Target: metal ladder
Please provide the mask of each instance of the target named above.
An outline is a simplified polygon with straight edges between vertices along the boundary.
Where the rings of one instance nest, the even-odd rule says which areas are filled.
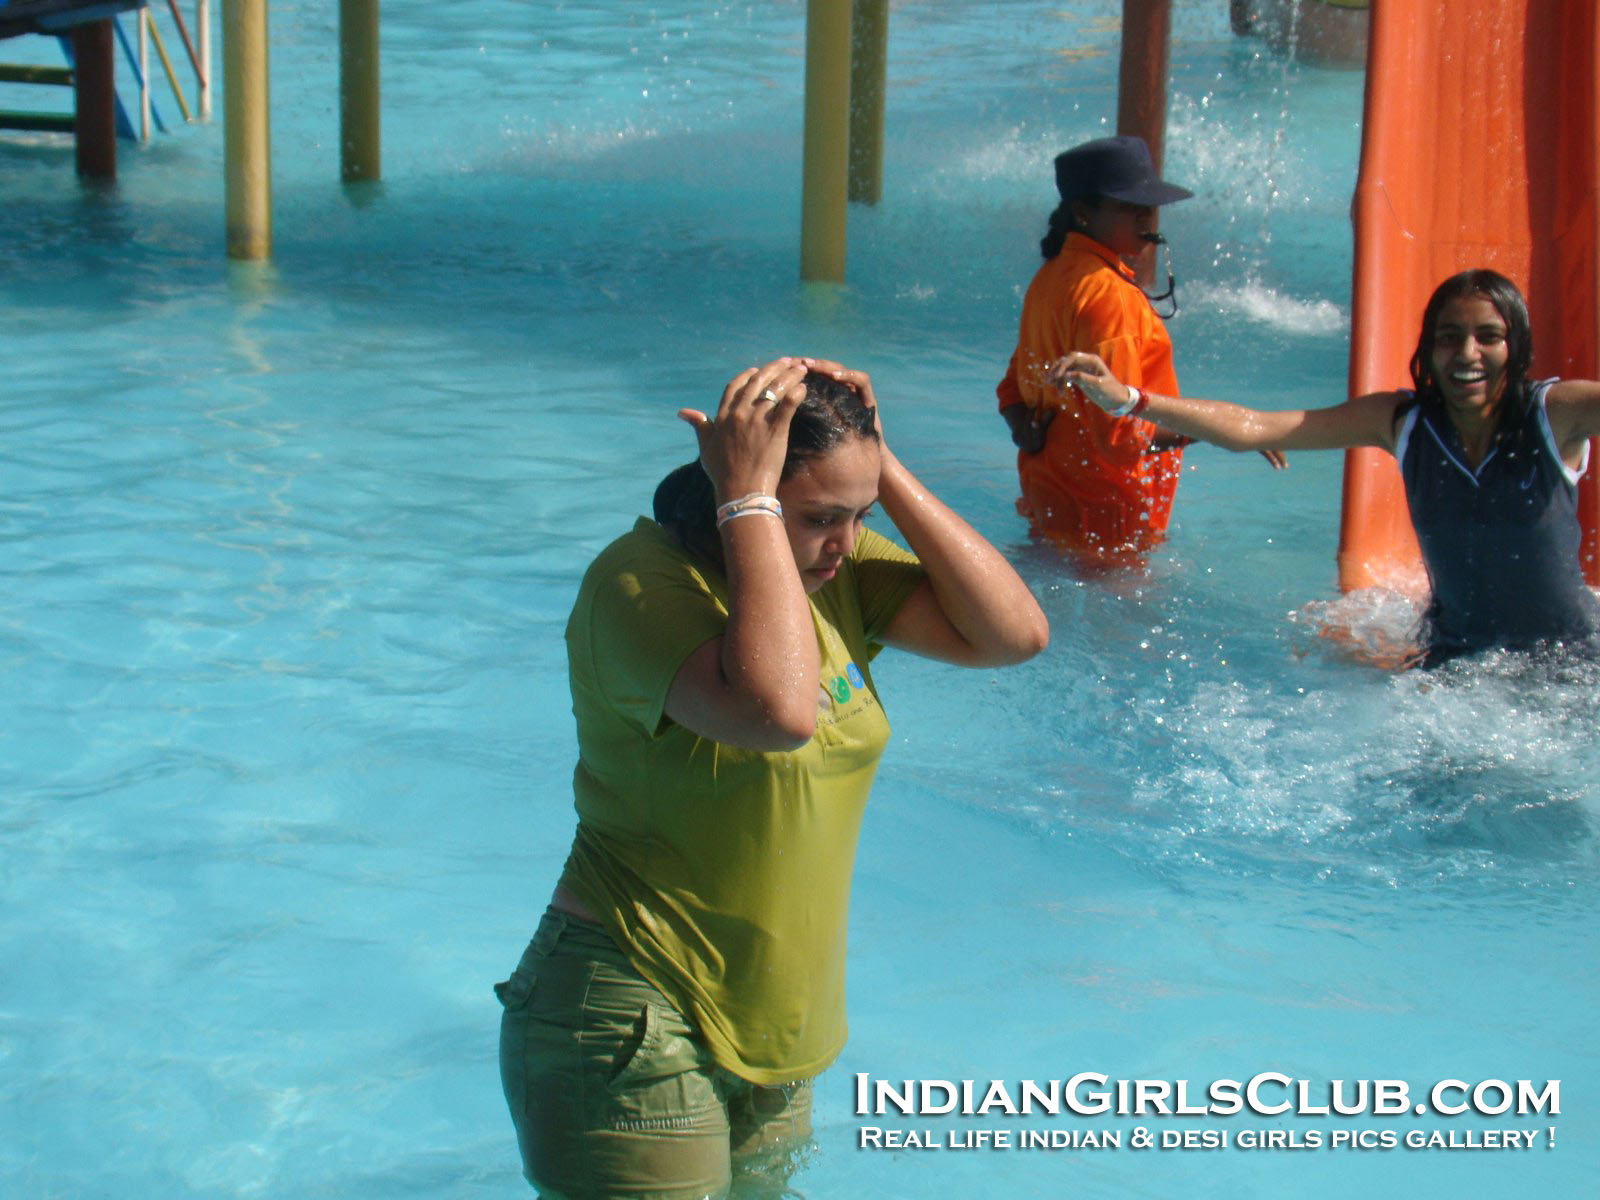
[[[120,16],[110,18],[137,91],[136,118],[130,115],[118,92],[116,103],[116,124],[119,137],[147,142],[153,130],[167,132],[167,125],[152,100],[148,49],[153,43],[175,100],[186,124],[195,120],[167,47],[150,7],[138,7],[130,13],[136,29],[131,39]],[[169,21],[182,43],[195,80],[195,108],[201,121],[209,120],[212,105],[210,71],[210,0],[194,0],[196,35],[193,39],[175,0],[166,0]],[[70,38],[63,36],[57,38],[68,67],[0,63],[0,83],[73,87],[75,79]],[[0,108],[0,130],[74,133],[76,123],[75,113]],[[0,0],[0,9],[10,6]]]

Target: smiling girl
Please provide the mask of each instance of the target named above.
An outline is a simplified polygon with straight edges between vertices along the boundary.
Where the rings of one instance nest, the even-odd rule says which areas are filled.
[[[1532,341],[1526,304],[1514,284],[1493,270],[1477,269],[1454,275],[1438,286],[1425,308],[1420,335],[1410,366],[1414,390],[1371,393],[1325,409],[1267,412],[1228,403],[1150,394],[1122,384],[1094,354],[1070,354],[1056,361],[1047,376],[1056,387],[1070,386],[1108,412],[1139,416],[1169,430],[1235,450],[1308,450],[1374,446],[1391,452],[1397,460],[1432,592],[1423,622],[1424,666],[1497,645],[1524,649],[1545,643],[1593,640],[1600,629],[1600,607],[1582,579],[1578,558],[1577,481],[1588,467],[1589,439],[1600,434],[1600,382],[1527,379]]]

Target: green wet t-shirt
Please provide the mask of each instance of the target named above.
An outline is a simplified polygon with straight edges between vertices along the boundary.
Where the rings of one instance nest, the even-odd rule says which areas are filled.
[[[579,827],[562,881],[605,925],[639,971],[700,1029],[718,1063],[743,1078],[765,1085],[811,1077],[831,1062],[845,1042],[844,973],[850,877],[864,803],[890,730],[867,669],[884,628],[924,575],[916,559],[878,534],[863,530],[849,559],[809,600],[821,654],[816,731],[810,742],[793,752],[762,752],[732,747],[698,736],[664,716],[669,684],[690,652],[724,630],[728,587],[719,570],[683,551],[661,526],[641,518],[633,530],[602,551],[585,576],[565,633],[580,757],[574,780]]]

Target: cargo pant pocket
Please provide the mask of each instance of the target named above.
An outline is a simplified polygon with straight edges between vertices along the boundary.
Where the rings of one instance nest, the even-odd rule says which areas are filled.
[[[609,1096],[607,1126],[619,1130],[661,1130],[726,1129],[726,1118],[714,1080],[715,1066],[711,1056],[678,1014],[658,1003],[648,1001],[640,1007],[629,1038],[618,1055],[605,1087]]]

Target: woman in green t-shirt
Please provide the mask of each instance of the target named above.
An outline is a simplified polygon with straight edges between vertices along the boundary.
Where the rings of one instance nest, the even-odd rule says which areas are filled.
[[[528,1178],[547,1197],[721,1195],[745,1173],[782,1180],[810,1136],[810,1080],[836,1057],[844,1041],[844,949],[851,866],[865,797],[889,732],[868,665],[884,644],[971,667],[1026,660],[1046,644],[1047,622],[1026,586],[997,551],[922,486],[885,445],[868,376],[827,361],[788,357],[740,372],[725,388],[715,418],[682,409],[699,440],[700,459],[671,473],[656,491],[654,513],[600,553],[582,582],[566,634],[580,757],[574,780],[579,829],[550,907],[514,975],[497,989],[503,1004],[501,1071]],[[881,504],[913,554],[861,526],[872,505]]]

